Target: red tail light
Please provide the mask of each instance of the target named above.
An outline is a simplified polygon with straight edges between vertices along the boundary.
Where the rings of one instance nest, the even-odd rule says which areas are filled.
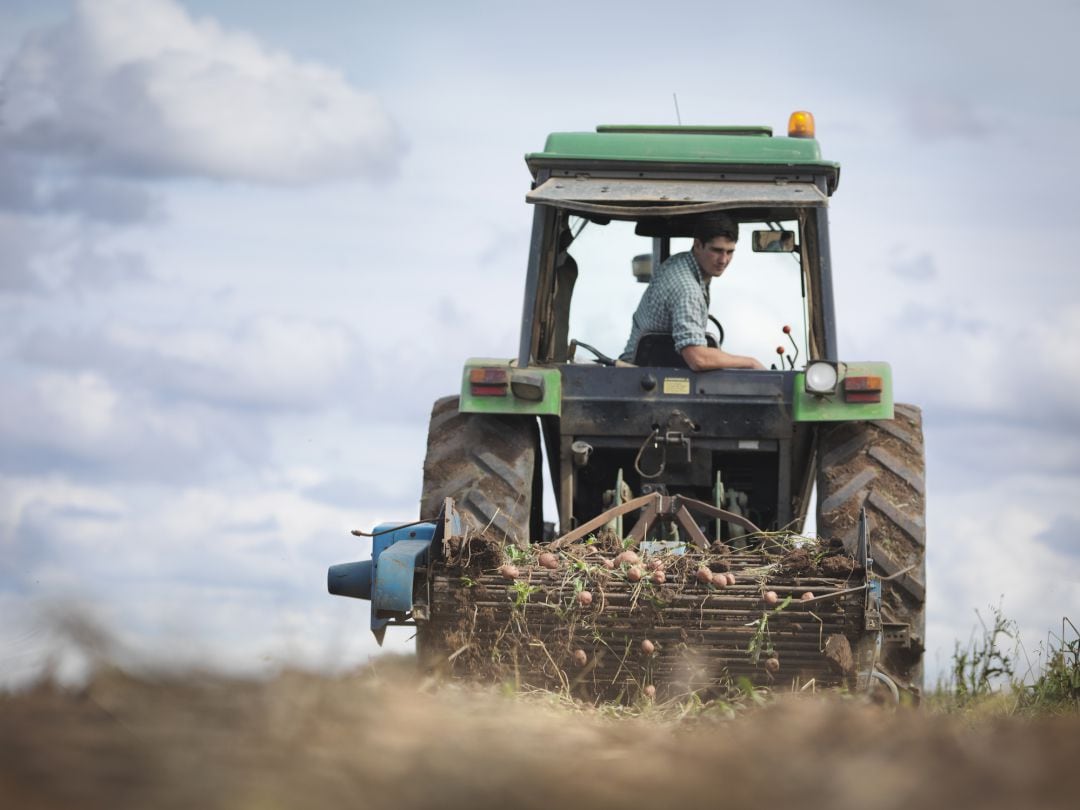
[[[509,378],[508,371],[503,368],[472,368],[469,373],[470,391],[473,396],[506,396],[509,390]]]
[[[845,378],[843,382],[844,396],[847,402],[876,403],[881,401],[883,387],[882,378],[878,376],[853,376]]]

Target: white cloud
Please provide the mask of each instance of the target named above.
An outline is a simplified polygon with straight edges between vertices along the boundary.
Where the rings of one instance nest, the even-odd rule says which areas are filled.
[[[259,317],[235,331],[222,332],[211,329],[183,329],[170,333],[128,327],[111,330],[110,340],[119,351],[155,358],[169,369],[169,374],[158,378],[158,384],[175,395],[215,402],[258,405],[264,407],[299,407],[321,404],[358,358],[355,338],[343,328],[298,320]]]
[[[116,380],[119,385],[171,401],[189,401],[229,408],[306,408],[325,404],[334,390],[339,390],[360,361],[360,348],[354,335],[344,327],[292,318],[259,316],[232,328],[216,328],[210,325],[152,329],[132,324],[113,323],[99,328],[69,331],[36,330],[23,341],[20,353],[25,360],[49,367],[93,370]]]
[[[357,520],[370,527],[373,517],[311,501],[283,482],[260,480],[182,489],[136,486],[122,493],[108,486],[74,485],[63,478],[5,477],[0,482],[0,607],[11,621],[0,629],[0,686],[24,680],[55,662],[78,675],[78,639],[63,638],[63,604],[98,605],[94,621],[107,648],[85,652],[122,656],[126,661],[233,669],[249,673],[290,665],[345,667],[363,661],[377,649],[368,629],[366,603],[329,596],[326,590],[326,568],[332,563],[361,557],[371,548],[347,533]],[[391,648],[406,648],[408,633],[388,638]]]
[[[6,471],[47,473],[63,470],[70,474],[103,480],[187,481],[219,465],[241,460],[247,464],[257,464],[267,456],[265,423],[254,414],[231,413],[196,402],[161,401],[152,394],[129,385],[122,385],[95,371],[27,371],[9,368],[4,406],[0,411],[0,444],[4,449],[0,465]]]
[[[1044,507],[1032,497],[1033,491],[1014,479],[992,481],[987,488],[935,502],[931,491],[928,546],[928,667],[941,666],[951,653],[954,639],[964,644],[977,624],[976,608],[985,621],[991,609],[1000,606],[1005,616],[1015,621],[1025,648],[1032,653],[1047,631],[1060,626],[1062,617],[1075,617],[1080,609],[1080,563],[1075,556],[1060,555],[1043,540],[1047,534],[1076,521],[1051,519]],[[1055,485],[1042,478],[1039,482],[1049,500],[1075,492],[1075,479]]]
[[[916,256],[900,256],[893,264],[891,269],[894,274],[908,282],[920,282],[933,280],[939,274],[932,256],[926,253],[922,253]]]
[[[42,374],[35,380],[34,385],[41,405],[47,409],[53,424],[61,430],[70,432],[77,440],[96,441],[109,434],[116,424],[118,396],[116,392],[106,381],[91,373],[80,373],[75,375]]]
[[[77,296],[150,281],[154,278],[143,255],[131,251],[108,248],[101,242],[93,228],[66,227],[24,215],[7,216],[0,212],[0,294],[45,297],[57,293]],[[75,198],[58,204],[63,207],[75,204]],[[92,198],[76,193],[85,202]]]
[[[153,329],[134,324],[113,323],[69,329],[60,326],[17,328],[7,360],[3,362],[8,390],[0,414],[0,468],[9,471],[65,472],[82,478],[189,482],[240,465],[255,476],[273,452],[273,417],[291,414],[307,437],[336,402],[352,402],[351,412],[372,406],[390,414],[381,397],[370,397],[373,387],[358,340],[349,328],[299,319],[259,316],[234,327],[219,328],[208,324]]]
[[[193,176],[277,183],[297,183],[351,176],[382,176],[394,172],[402,147],[400,136],[378,98],[351,87],[341,73],[270,48],[248,34],[225,30],[212,19],[195,19],[174,0],[80,0],[70,20],[29,35],[3,75],[5,89],[4,118],[10,141],[30,151],[70,158],[104,172],[173,176]]]
[[[25,517],[42,507],[58,512],[66,510],[70,514],[74,509],[85,518],[96,512],[99,516],[119,517],[125,513],[124,501],[116,493],[103,488],[78,485],[56,477],[39,479],[6,477],[0,490],[0,548],[4,549],[3,559],[10,565],[16,561],[12,552],[18,531],[23,524]],[[84,527],[79,531],[87,531],[89,527]]]
[[[973,420],[997,422],[996,428],[1008,429],[1027,424],[1028,429],[1061,435],[1061,441],[1071,443],[1080,427],[1080,417],[1074,405],[1080,393],[1080,365],[1066,352],[1080,337],[1080,307],[1066,303],[1044,312],[1039,320],[997,318],[993,310],[980,312],[977,305],[956,305],[948,301],[896,308],[896,317],[890,320],[894,332],[905,339],[891,347],[894,366],[901,368],[906,388],[922,392],[925,405],[963,428]],[[1057,445],[1046,449],[1051,456]]]
[[[39,290],[42,284],[37,269],[37,256],[42,247],[43,236],[36,230],[28,227],[16,219],[0,214],[0,293],[24,293]],[[0,189],[4,179],[0,176]]]
[[[161,220],[160,200],[141,186],[131,182],[118,181],[110,178],[76,177],[72,181],[61,184],[54,183],[41,201],[41,208],[53,211],[82,213],[95,220],[117,225],[122,225],[151,220]]]

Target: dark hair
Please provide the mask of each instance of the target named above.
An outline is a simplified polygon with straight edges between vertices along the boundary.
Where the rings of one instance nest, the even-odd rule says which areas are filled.
[[[734,242],[738,242],[738,224],[734,219],[724,213],[715,213],[702,216],[695,222],[693,234],[694,239],[704,244],[719,236],[727,238]]]

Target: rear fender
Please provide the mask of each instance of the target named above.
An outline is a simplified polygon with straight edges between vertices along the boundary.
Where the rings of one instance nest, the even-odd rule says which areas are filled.
[[[558,369],[537,367],[517,368],[516,361],[484,358],[470,358],[465,365],[462,377],[460,407],[462,413],[512,414],[519,415],[561,415],[562,379]]]

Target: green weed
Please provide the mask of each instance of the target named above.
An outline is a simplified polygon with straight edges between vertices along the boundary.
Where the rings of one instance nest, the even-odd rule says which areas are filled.
[[[1029,659],[1020,639],[1016,623],[1004,616],[1000,607],[991,609],[992,620],[988,623],[977,613],[982,631],[964,647],[957,644],[953,656],[949,682],[939,684],[928,700],[932,709],[948,713],[959,712],[976,715],[1018,714],[1033,715],[1073,713],[1080,711],[1080,634],[1070,619],[1063,618],[1061,636],[1051,633],[1037,651],[1034,663]]]
[[[981,638],[974,638],[964,650],[957,641],[953,659],[952,674],[955,697],[961,704],[990,694],[1004,682],[1010,682],[1014,677],[1015,643],[1017,638],[1016,624],[1005,617],[999,607],[992,610],[993,620],[989,627],[976,610],[982,629]],[[1004,639],[1012,639],[1014,648],[1011,652],[1002,649],[1001,645]]]
[[[513,598],[513,609],[518,610],[523,609],[533,594],[541,589],[537,586],[533,586],[523,581],[519,580],[513,583],[508,589]]]
[[[1025,685],[1021,693],[1020,705],[1024,709],[1038,712],[1055,713],[1066,711],[1080,711],[1080,633],[1075,625],[1067,618],[1063,618],[1061,636],[1051,634],[1041,652],[1046,655],[1046,662],[1032,683]]]

